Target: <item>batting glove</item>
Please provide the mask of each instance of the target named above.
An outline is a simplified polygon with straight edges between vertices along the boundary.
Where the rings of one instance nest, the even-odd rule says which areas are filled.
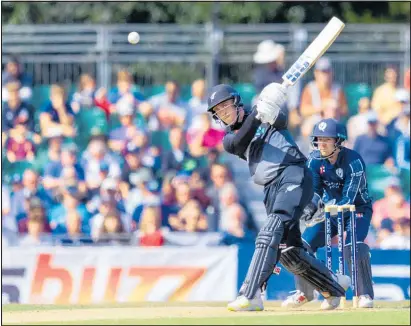
[[[256,106],[257,114],[256,118],[265,123],[274,124],[279,114],[282,106],[283,107],[287,100],[286,87],[281,84],[277,83],[271,83],[265,87],[260,94]]]

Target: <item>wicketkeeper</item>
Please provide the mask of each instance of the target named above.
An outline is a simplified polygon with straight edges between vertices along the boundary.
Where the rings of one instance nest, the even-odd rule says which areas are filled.
[[[311,202],[305,208],[301,218],[306,223],[307,227],[302,236],[304,244],[308,252],[315,254],[318,248],[325,246],[325,221],[324,205],[356,205],[356,225],[358,256],[357,257],[358,275],[359,307],[366,308],[372,308],[374,295],[373,290],[369,247],[364,241],[368,233],[372,215],[372,201],[368,193],[364,161],[358,153],[342,145],[347,136],[345,127],[333,119],[323,119],[315,125],[312,134],[312,146],[316,149],[310,155],[308,165],[313,175],[314,195]],[[297,291],[283,302],[284,307],[298,307],[314,299],[313,286],[302,278],[297,276],[296,281]],[[347,232],[346,243],[344,249],[344,259],[351,274],[351,228],[349,216],[349,211],[344,214],[344,228]],[[331,234],[333,238],[337,233],[337,215],[331,217]]]
[[[228,130],[223,142],[225,150],[247,161],[251,175],[255,183],[264,187],[264,202],[268,216],[267,220],[257,236],[255,244],[255,251],[247,275],[236,300],[228,304],[228,309],[234,311],[264,310],[261,295],[278,261],[289,271],[300,277],[317,290],[326,298],[322,306],[325,310],[336,308],[350,283],[350,277],[331,273],[323,263],[305,250],[303,246],[299,224],[302,212],[313,196],[313,181],[311,173],[306,165],[306,158],[299,150],[287,128],[286,89],[281,84],[271,83],[263,89],[256,104],[249,113],[243,106],[240,94],[229,85],[217,85],[210,90],[208,101],[208,111],[214,119],[224,124]],[[286,249],[279,250],[280,244]]]

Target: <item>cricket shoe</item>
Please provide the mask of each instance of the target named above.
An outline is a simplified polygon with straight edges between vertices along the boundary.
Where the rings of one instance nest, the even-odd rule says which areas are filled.
[[[249,299],[242,295],[237,297],[234,301],[228,304],[227,309],[231,311],[263,311],[264,309],[262,297],[261,292],[259,289],[253,299]]]
[[[331,296],[322,301],[321,308],[323,310],[331,310],[335,309],[339,306],[341,299],[341,297],[335,297]],[[340,274],[336,274],[332,276],[345,291],[349,288],[351,283],[351,278],[346,275]]]
[[[289,296],[282,302],[281,307],[288,308],[297,308],[303,305],[309,301],[305,294],[299,290],[295,290],[293,294]]]
[[[373,299],[368,295],[360,295],[359,298],[358,307],[361,308],[373,308]]]

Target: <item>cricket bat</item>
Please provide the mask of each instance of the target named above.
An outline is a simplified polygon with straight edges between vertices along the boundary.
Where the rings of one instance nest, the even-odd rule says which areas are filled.
[[[301,55],[298,59],[288,70],[282,77],[283,81],[283,86],[290,86],[294,85],[297,81],[305,75],[305,74],[328,49],[342,31],[345,25],[342,21],[335,17],[333,17],[328,23],[325,27],[320,33]]]

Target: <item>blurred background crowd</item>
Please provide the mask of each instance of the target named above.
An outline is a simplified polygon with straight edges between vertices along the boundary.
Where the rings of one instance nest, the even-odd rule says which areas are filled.
[[[19,60],[19,53],[13,53],[2,66],[2,225],[4,245],[32,245],[130,244],[142,246],[185,245],[199,244],[220,245],[253,241],[258,227],[257,219],[241,189],[233,167],[237,162],[224,153],[222,145],[224,130],[206,114],[208,80],[201,78],[182,84],[171,78],[163,84],[139,84],[138,73],[120,67],[111,86],[100,85],[94,73],[82,73],[74,83],[42,85],[34,83],[35,76],[26,71]],[[410,249],[410,68],[400,71],[396,65],[387,65],[377,85],[361,84],[338,84],[332,60],[327,55],[317,62],[309,79],[289,96],[289,127],[302,151],[307,155],[310,151],[310,134],[315,123],[322,118],[334,118],[346,124],[348,132],[346,146],[359,152],[365,160],[370,191],[375,200],[371,231],[367,240],[370,246],[386,249]],[[234,86],[243,96],[246,107],[250,108],[263,87],[272,82],[279,82],[286,67],[287,51],[280,41],[265,39],[254,50],[252,79]]]

